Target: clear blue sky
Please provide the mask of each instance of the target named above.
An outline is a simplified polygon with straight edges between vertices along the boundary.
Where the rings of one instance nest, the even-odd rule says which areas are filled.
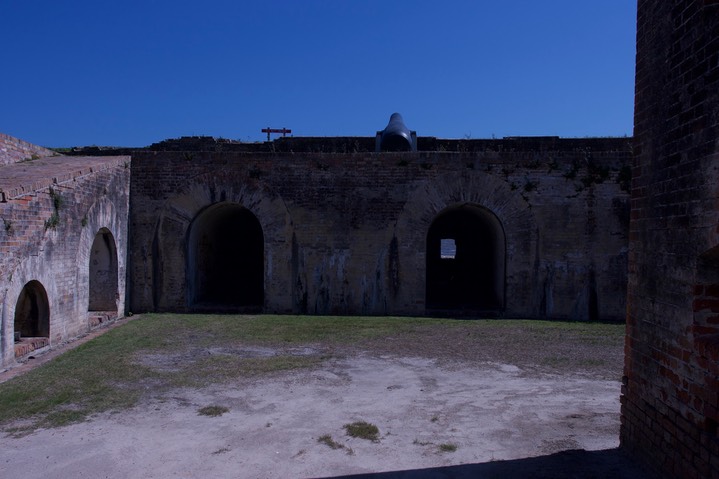
[[[210,0],[189,2],[184,0],[0,0],[0,44],[3,50],[0,65],[0,131],[45,146],[105,145],[138,146],[185,135],[206,135],[250,141],[263,140],[262,127],[291,127],[295,136],[371,136],[386,125],[392,111],[401,112],[408,126],[422,136],[484,138],[523,135],[554,135],[569,137],[632,135],[636,0],[383,0]]]

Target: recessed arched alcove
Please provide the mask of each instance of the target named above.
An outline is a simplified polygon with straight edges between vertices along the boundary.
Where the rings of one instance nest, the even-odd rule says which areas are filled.
[[[14,332],[24,338],[36,338],[40,337],[49,338],[49,305],[46,291],[42,284],[37,279],[26,283],[20,293],[16,304],[14,318]]]
[[[212,206],[199,213],[190,226],[187,257],[188,304],[196,309],[223,311],[228,310],[259,309],[264,303],[264,237],[262,228],[258,219],[251,211],[240,205],[232,203],[221,203]]]
[[[111,232],[106,228],[102,228],[96,234],[92,244],[89,259],[89,290],[88,311],[117,311],[118,286],[118,260],[115,240]]]
[[[426,248],[426,305],[429,310],[447,310],[473,312],[485,311],[496,312],[504,309],[505,286],[505,235],[501,223],[492,212],[480,206],[471,204],[464,204],[445,209],[436,216],[428,230]]]

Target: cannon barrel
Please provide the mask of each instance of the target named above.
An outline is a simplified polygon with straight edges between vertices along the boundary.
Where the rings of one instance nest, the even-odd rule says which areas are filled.
[[[393,113],[390,118],[388,124],[384,130],[378,133],[378,151],[416,151],[416,132],[413,132],[406,126],[402,117],[399,113]]]

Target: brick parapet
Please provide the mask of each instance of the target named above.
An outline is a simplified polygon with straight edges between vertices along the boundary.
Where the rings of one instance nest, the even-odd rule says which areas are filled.
[[[42,158],[15,164],[0,166],[0,202],[17,198],[43,190],[55,185],[65,185],[81,179],[86,176],[109,169],[121,166],[129,169],[130,156],[108,157],[81,157],[55,156],[57,157]]]
[[[375,149],[375,137],[280,137],[270,142],[254,143],[243,143],[238,141],[202,136],[204,137],[186,137],[165,140],[143,148],[115,147],[78,147],[66,150],[66,154],[72,155],[105,156],[128,155],[134,156],[143,152],[181,152],[248,153],[253,154],[270,153],[291,153],[334,154],[373,153]],[[591,138],[529,137],[510,137],[499,139],[444,139],[432,137],[418,137],[418,152],[470,153],[474,154],[529,152],[545,154],[547,152],[562,152],[572,154],[578,151],[587,152],[627,152],[632,138],[620,137]]]
[[[54,151],[35,145],[2,133],[0,133],[0,165],[6,165],[39,158],[44,157],[48,157],[58,155]]]

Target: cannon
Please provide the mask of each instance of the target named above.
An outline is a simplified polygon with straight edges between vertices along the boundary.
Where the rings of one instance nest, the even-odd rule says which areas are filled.
[[[417,151],[417,138],[416,131],[410,131],[404,122],[402,116],[398,113],[393,113],[390,118],[388,124],[384,130],[377,132],[375,152],[386,151]]]

